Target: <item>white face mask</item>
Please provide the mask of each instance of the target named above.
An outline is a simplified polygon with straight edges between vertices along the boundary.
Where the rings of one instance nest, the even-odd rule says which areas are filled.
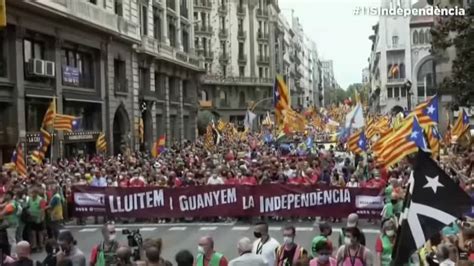
[[[356,182],[356,179],[352,178],[351,179],[350,181],[352,182]]]
[[[204,248],[202,246],[198,246],[197,250],[199,251],[197,251],[198,253],[199,254],[204,254],[205,252],[204,253]]]
[[[116,234],[111,234],[110,233],[109,238],[110,241],[114,241],[116,238]]]
[[[387,236],[391,237],[395,235],[395,231],[393,230],[387,230],[386,233]]]
[[[288,245],[293,243],[293,238],[291,237],[284,236],[286,237],[283,238],[284,244]]]
[[[344,244],[346,245],[350,245],[351,243],[351,238],[347,237],[345,237],[344,240]]]

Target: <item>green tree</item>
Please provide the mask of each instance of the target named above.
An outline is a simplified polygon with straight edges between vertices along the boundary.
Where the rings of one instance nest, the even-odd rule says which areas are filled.
[[[471,7],[467,12],[466,16],[456,16],[440,17],[431,31],[432,35],[432,53],[436,56],[437,60],[444,60],[445,50],[450,47],[455,47],[457,57],[453,60],[451,76],[444,79],[439,85],[439,90],[445,93],[449,93],[455,96],[459,104],[466,105],[469,99],[473,97],[474,77],[474,8]]]

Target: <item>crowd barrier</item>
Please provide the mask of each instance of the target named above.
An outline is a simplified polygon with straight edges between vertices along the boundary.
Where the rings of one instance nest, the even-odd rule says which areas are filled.
[[[384,200],[378,189],[355,188],[343,188],[274,184],[254,186],[232,185],[203,186],[176,188],[147,187],[139,188],[122,188],[110,187],[102,188],[86,186],[73,186],[73,216],[78,217],[103,216],[121,218],[156,218],[215,217],[254,217],[258,216],[303,217],[345,217],[351,213],[357,213],[364,218],[379,217],[384,204]]]

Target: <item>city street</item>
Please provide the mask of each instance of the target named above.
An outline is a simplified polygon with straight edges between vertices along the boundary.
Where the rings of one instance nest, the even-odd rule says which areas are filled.
[[[173,261],[175,255],[179,250],[188,249],[195,255],[198,241],[201,236],[209,235],[214,238],[216,250],[223,253],[226,257],[231,259],[238,256],[236,246],[238,240],[242,237],[247,236],[253,240],[253,225],[242,223],[180,223],[178,224],[119,224],[116,228],[118,235],[117,239],[122,243],[127,243],[126,237],[121,233],[122,229],[135,229],[139,228],[144,239],[149,238],[155,238],[159,237],[163,239],[163,257],[168,260]],[[68,226],[67,228],[72,231],[78,243],[78,246],[86,255],[89,259],[91,248],[102,240],[100,225],[87,225],[85,226]],[[296,242],[303,245],[306,249],[310,249],[310,244],[313,238],[318,232],[317,227],[314,222],[302,222],[300,223],[293,223],[297,229],[296,238]],[[364,230],[368,247],[373,251],[375,244],[375,240],[378,234],[378,228],[373,225],[364,225]],[[271,222],[270,227],[270,235],[275,238],[281,243],[283,239],[282,234],[282,228],[288,223],[284,222]],[[343,223],[335,223],[331,240],[337,245],[339,236]],[[34,254],[33,259],[39,260],[44,258],[45,254]]]

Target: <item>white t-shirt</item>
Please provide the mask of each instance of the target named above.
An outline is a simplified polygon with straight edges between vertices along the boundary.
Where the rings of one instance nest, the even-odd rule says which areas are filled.
[[[276,257],[276,250],[280,245],[280,243],[276,240],[275,239],[270,237],[262,246],[261,239],[257,239],[253,244],[252,253],[255,254],[260,254],[263,256],[265,263],[269,266],[273,266],[275,265]],[[257,249],[259,249],[259,253],[257,253]]]
[[[213,178],[212,177],[208,179],[207,184],[210,185],[219,185],[224,184],[224,182],[222,178],[221,177]]]

